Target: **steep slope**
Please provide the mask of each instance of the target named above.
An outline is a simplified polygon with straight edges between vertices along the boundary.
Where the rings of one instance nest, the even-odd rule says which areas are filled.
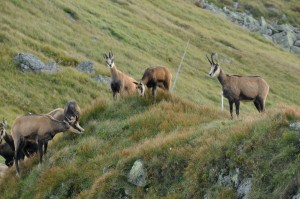
[[[193,0],[139,1],[122,0],[102,1],[4,1],[0,7],[0,67],[1,71],[0,86],[0,117],[8,118],[10,126],[16,117],[27,112],[44,113],[57,107],[61,107],[71,98],[76,100],[84,111],[82,123],[86,130],[85,135],[79,136],[66,133],[51,142],[50,150],[42,167],[37,169],[37,158],[28,159],[21,166],[23,179],[16,179],[14,167],[8,170],[0,182],[0,190],[4,198],[32,198],[75,197],[79,198],[118,197],[126,193],[134,197],[199,197],[205,195],[216,198],[231,198],[237,194],[237,190],[229,185],[218,184],[218,179],[222,169],[229,173],[239,167],[241,171],[240,180],[252,177],[253,189],[251,193],[254,198],[276,198],[280,196],[290,196],[298,191],[294,181],[298,178],[299,162],[299,134],[288,129],[289,123],[300,119],[299,115],[300,93],[296,92],[300,84],[300,58],[284,51],[257,35],[245,31],[225,19],[198,8]],[[109,75],[109,70],[103,63],[102,54],[110,49],[114,51],[118,68],[137,79],[141,78],[143,72],[148,66],[165,65],[175,74],[186,44],[190,39],[190,45],[172,97],[162,94],[155,104],[149,99],[144,99],[134,96],[112,103],[109,87],[92,81],[94,75],[80,74],[74,67],[81,61],[90,60],[95,63],[96,74]],[[267,112],[259,116],[252,104],[241,104],[241,117],[236,120],[229,120],[228,106],[225,112],[219,112],[220,91],[221,87],[217,80],[208,78],[209,65],[205,55],[217,51],[220,57],[231,62],[220,62],[225,72],[243,75],[262,75],[270,85],[270,92],[267,101]],[[40,57],[43,61],[56,61],[65,68],[57,74],[41,74],[21,73],[12,61],[12,57],[20,52],[28,52]],[[145,160],[149,178],[146,189],[136,187],[127,182],[127,174],[136,159]]]

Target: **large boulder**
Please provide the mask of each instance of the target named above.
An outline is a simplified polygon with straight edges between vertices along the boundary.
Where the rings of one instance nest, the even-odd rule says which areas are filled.
[[[291,52],[296,54],[299,55],[300,55],[300,47],[294,46],[291,47]]]
[[[128,181],[133,184],[137,186],[144,187],[146,186],[147,182],[146,183],[147,174],[144,168],[144,164],[142,160],[136,160],[130,171],[128,175]]]
[[[54,73],[62,69],[58,66],[57,66],[55,62],[51,62],[46,64],[40,60],[40,59],[33,55],[25,53],[20,53],[14,57],[13,60],[21,69],[24,72],[28,71],[29,72],[37,72],[37,73],[41,72],[45,72]]]

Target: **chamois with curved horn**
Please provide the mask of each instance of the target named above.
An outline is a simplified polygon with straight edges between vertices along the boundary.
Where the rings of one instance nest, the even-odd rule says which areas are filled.
[[[107,54],[103,54],[103,56],[108,67],[110,68],[111,72],[111,89],[113,93],[113,98],[116,99],[118,93],[121,95],[119,96],[124,96],[136,93],[136,86],[134,85],[138,82],[135,79],[129,76],[128,76],[116,68],[116,66],[114,62],[114,56],[112,51],[110,49],[110,51],[107,56]]]
[[[64,120],[68,121],[71,126],[81,132],[85,131],[84,130],[81,126],[80,127],[79,120],[81,112],[80,108],[77,104],[75,100],[71,100],[67,102],[64,109],[62,108],[57,108],[53,110],[46,114],[51,116],[55,119],[60,121],[64,121]],[[44,145],[44,154],[46,154],[47,150],[48,142],[45,142]]]
[[[14,142],[15,149],[14,160],[15,158],[16,172],[17,176],[19,176],[20,171],[18,162],[24,148],[26,141],[37,141],[38,145],[39,159],[39,163],[42,163],[43,150],[42,145],[52,139],[57,133],[66,131],[70,131],[79,134],[83,133],[72,126],[72,121],[64,119],[63,121],[56,120],[52,116],[48,115],[37,115],[31,114],[33,115],[28,115],[22,116],[17,118],[14,123],[11,131]]]
[[[269,90],[269,86],[263,78],[259,76],[247,76],[231,75],[225,74],[221,68],[219,63],[213,59],[214,53],[211,53],[211,61],[207,55],[206,56],[211,66],[211,69],[209,73],[210,77],[217,77],[222,86],[223,96],[227,98],[229,103],[230,109],[231,118],[233,118],[233,104],[235,104],[236,110],[236,115],[239,116],[240,101],[252,101],[259,112],[263,112],[265,109],[265,103]]]
[[[137,89],[139,94],[143,96],[144,96],[146,85],[148,88],[152,88],[152,95],[155,99],[156,97],[156,91],[157,87],[159,87],[164,90],[169,91],[171,87],[172,74],[168,68],[163,66],[156,66],[158,67],[154,67],[148,68],[145,70],[141,80],[137,85]]]

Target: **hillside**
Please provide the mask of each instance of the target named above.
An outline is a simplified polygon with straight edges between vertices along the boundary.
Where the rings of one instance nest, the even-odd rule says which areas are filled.
[[[0,190],[3,198],[118,198],[126,196],[136,198],[199,198],[205,195],[209,198],[235,198],[239,191],[231,184],[218,182],[219,176],[227,176],[239,168],[239,185],[246,179],[252,178],[251,198],[284,198],[296,195],[299,190],[299,133],[289,129],[287,124],[300,120],[299,109],[300,57],[288,53],[254,33],[250,33],[221,17],[212,14],[196,6],[194,0],[138,1],[123,0],[103,1],[86,1],[77,2],[65,1],[4,1],[0,9],[0,67],[1,71],[0,86],[0,117],[8,118],[9,130],[15,118],[28,112],[39,113],[46,113],[55,108],[62,107],[70,99],[75,99],[84,112],[80,122],[87,131],[81,136],[65,133],[56,137],[51,143],[42,168],[37,167],[38,161],[36,157],[28,160],[21,164],[22,179],[15,178],[15,168],[8,169],[0,181]],[[110,76],[109,70],[105,65],[102,55],[112,49],[114,53],[117,68],[139,80],[147,66],[164,65],[170,68],[174,78],[188,39],[190,43],[173,95],[161,94],[155,103],[150,99],[133,96],[113,102],[110,89],[107,85],[98,83],[92,79],[97,74]],[[215,51],[223,61],[221,65],[225,72],[232,74],[249,75],[261,75],[270,84],[270,92],[267,99],[267,112],[258,115],[252,103],[241,103],[240,119],[230,120],[227,101],[224,112],[219,111],[221,86],[217,79],[208,78],[209,65],[205,55]],[[65,69],[55,74],[22,73],[11,59],[19,52],[26,52],[36,55],[44,61],[55,61]],[[145,188],[137,187],[127,182],[127,176],[134,162],[139,159],[145,162],[148,175],[148,182]],[[93,61],[96,73],[90,75],[81,73],[74,68],[79,62],[87,60]]]

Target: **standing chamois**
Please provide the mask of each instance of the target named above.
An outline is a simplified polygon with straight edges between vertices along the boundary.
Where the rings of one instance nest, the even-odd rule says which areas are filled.
[[[38,144],[39,160],[40,165],[42,162],[43,151],[42,147],[44,143],[52,139],[57,133],[61,132],[70,131],[76,133],[81,134],[82,132],[72,127],[71,124],[75,121],[68,121],[65,119],[61,121],[55,119],[50,115],[37,115],[31,114],[33,115],[28,115],[22,116],[17,118],[14,123],[11,130],[15,148],[15,152],[14,156],[16,168],[17,176],[19,176],[19,167],[18,162],[24,148],[26,141],[37,141]]]
[[[115,64],[114,61],[114,56],[111,50],[108,54],[109,55],[105,54],[103,56],[107,65],[111,70],[111,89],[113,93],[113,98],[116,99],[117,92],[118,94],[119,92],[120,96],[125,96],[131,94],[136,93],[136,88],[135,84],[138,82],[133,78],[128,76],[117,69]]]
[[[218,61],[214,63],[213,57],[213,53],[211,56],[211,60],[206,56],[211,66],[211,69],[209,73],[210,77],[217,77],[222,86],[223,96],[227,98],[229,102],[231,118],[233,118],[233,103],[235,103],[237,118],[239,115],[239,111],[240,101],[253,101],[256,108],[259,112],[263,112],[265,109],[265,102],[269,91],[269,87],[265,80],[259,76],[245,76],[231,75],[225,74],[222,70]]]
[[[147,68],[144,73],[141,80],[137,85],[137,89],[139,94],[143,96],[144,96],[145,90],[145,86],[149,87],[147,88],[152,88],[152,95],[155,99],[156,97],[156,91],[157,87],[159,87],[165,90],[169,91],[171,86],[172,75],[169,69],[163,66],[156,66],[158,67]]]

